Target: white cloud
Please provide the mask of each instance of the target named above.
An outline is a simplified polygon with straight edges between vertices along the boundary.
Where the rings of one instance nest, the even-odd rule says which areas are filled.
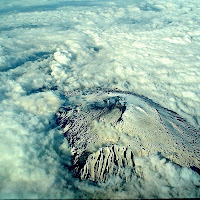
[[[0,198],[88,198],[93,197],[104,198],[142,198],[199,197],[199,176],[189,169],[179,167],[164,161],[157,156],[135,160],[145,175],[145,179],[141,179],[134,176],[123,186],[123,180],[118,177],[114,177],[106,184],[102,184],[99,188],[73,178],[71,172],[62,166],[70,164],[70,150],[66,142],[62,144],[64,139],[54,122],[54,114],[63,101],[63,92],[79,89],[100,87],[112,89],[116,88],[141,94],[149,98],[165,107],[178,113],[194,126],[199,129],[200,119],[199,109],[200,105],[199,66],[199,33],[199,3],[194,0],[189,1],[179,0],[175,2],[171,0],[161,1],[152,0],[148,1],[68,1],[64,0],[24,1],[11,1],[1,0],[0,11],[0,114]]]

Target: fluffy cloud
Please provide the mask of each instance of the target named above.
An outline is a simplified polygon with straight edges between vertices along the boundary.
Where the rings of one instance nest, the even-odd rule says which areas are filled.
[[[139,178],[133,175],[129,179],[125,180],[119,177],[112,177],[109,182],[96,186],[86,181],[81,182],[72,176],[72,172],[68,170],[71,158],[68,144],[54,122],[54,113],[65,101],[63,94],[72,90],[79,89],[101,88],[118,89],[139,93],[149,98],[165,107],[178,113],[198,129],[200,121],[200,114],[197,108],[200,107],[199,95],[199,46],[200,42],[199,37],[199,4],[196,0],[160,1],[153,0],[147,1],[69,1],[65,0],[57,1],[11,1],[1,0],[0,17],[0,138],[0,198],[146,198],[199,197],[199,175],[187,168],[182,168],[166,161],[158,156],[143,158],[136,158],[136,165],[144,176]],[[125,173],[129,176],[129,169],[125,169]]]

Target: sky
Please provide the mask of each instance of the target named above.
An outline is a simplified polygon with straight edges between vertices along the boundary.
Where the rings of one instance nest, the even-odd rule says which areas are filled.
[[[157,154],[142,158],[135,158],[136,166],[141,169],[146,178],[141,178],[130,175],[129,181],[119,177],[113,177],[107,182],[96,185],[86,180],[82,181],[73,177],[73,173],[66,166],[71,166],[71,158],[70,147],[61,130],[55,122],[55,114],[66,101],[65,93],[77,90],[93,90],[97,88],[132,92],[146,97],[165,108],[176,112],[198,131],[200,123],[200,54],[200,0],[159,0],[125,0],[91,0],[87,1],[49,0],[32,1],[16,0],[9,1],[1,0],[0,5],[0,142],[0,198],[157,198],[200,197],[200,178],[197,173],[186,167],[182,167],[168,162]],[[131,173],[128,169],[124,169],[127,174]]]

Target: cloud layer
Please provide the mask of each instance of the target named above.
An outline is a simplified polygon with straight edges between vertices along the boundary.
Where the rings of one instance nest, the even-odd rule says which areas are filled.
[[[187,168],[182,168],[165,160],[157,155],[143,158],[136,158],[136,166],[141,172],[143,178],[139,178],[130,173],[129,169],[124,169],[129,178],[125,180],[120,177],[111,177],[110,182],[103,183],[98,186],[86,181],[81,182],[75,178],[69,169],[71,157],[70,149],[66,140],[55,123],[55,112],[65,102],[64,93],[77,89],[105,88],[129,91],[144,95],[163,106],[176,112],[199,130],[200,120],[199,103],[200,95],[199,47],[200,43],[199,4],[196,0],[189,1],[179,0],[175,2],[171,0],[163,1],[150,0],[141,2],[132,0],[125,1],[47,1],[11,1],[1,0],[0,7],[0,128],[0,198],[145,198],[200,197],[199,184],[200,179],[198,174]]]

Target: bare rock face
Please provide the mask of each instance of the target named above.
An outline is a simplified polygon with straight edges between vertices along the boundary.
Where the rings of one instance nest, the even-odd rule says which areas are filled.
[[[200,132],[190,125],[182,118],[178,114],[164,108],[144,97],[135,94],[118,91],[101,91],[85,92],[79,92],[66,94],[67,102],[67,106],[60,108],[57,114],[57,122],[63,130],[71,147],[71,151],[73,158],[73,167],[76,174],[82,179],[87,179],[98,182],[107,180],[110,175],[114,174],[119,175],[123,167],[129,167],[135,174],[134,165],[134,156],[141,157],[153,154],[158,153],[177,164],[183,166],[199,168],[200,163],[199,146],[199,140]]]

